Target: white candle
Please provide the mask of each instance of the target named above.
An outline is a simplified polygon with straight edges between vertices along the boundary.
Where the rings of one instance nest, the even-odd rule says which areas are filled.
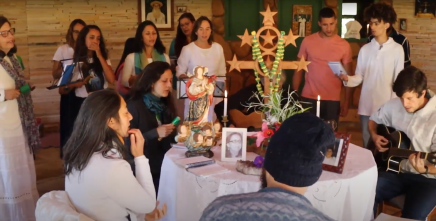
[[[222,116],[227,116],[227,92],[225,89],[224,107],[224,115]]]
[[[317,107],[315,108],[317,108],[316,111],[316,116],[319,117],[320,117],[320,95],[318,95]]]
[[[367,36],[369,33],[369,24],[367,24]]]

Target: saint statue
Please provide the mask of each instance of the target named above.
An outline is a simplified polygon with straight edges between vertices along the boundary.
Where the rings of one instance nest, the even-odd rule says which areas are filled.
[[[190,100],[188,115],[186,116],[185,121],[190,121],[194,125],[198,125],[202,123],[208,122],[208,114],[210,110],[210,106],[213,101],[213,94],[215,87],[216,77],[217,76],[213,75],[209,77],[206,75],[208,71],[207,67],[200,66],[196,66],[193,71],[193,75],[191,76],[187,75],[191,78],[186,82],[186,92],[187,96]]]

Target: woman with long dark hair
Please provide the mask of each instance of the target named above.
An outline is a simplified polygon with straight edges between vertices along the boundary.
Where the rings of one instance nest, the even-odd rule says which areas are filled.
[[[144,220],[144,214],[152,212],[161,216],[163,212],[156,209],[156,197],[147,157],[143,155],[144,139],[139,129],[129,129],[132,116],[127,109],[125,101],[116,91],[108,89],[95,92],[87,97],[79,112],[72,135],[65,145],[64,167],[65,175],[65,189],[74,207],[81,213],[95,220]],[[134,159],[134,164],[137,165],[135,178],[130,167],[125,159],[127,151],[123,141],[126,136],[130,141],[130,152]]]
[[[126,57],[124,67],[122,73],[121,82],[124,87],[130,88],[134,83],[136,78],[142,71],[147,65],[154,61],[164,61],[170,63],[169,58],[167,54],[165,54],[165,47],[162,42],[160,38],[158,29],[153,22],[147,20],[141,23],[137,28],[135,38],[137,46],[135,53],[131,53]]]
[[[144,147],[144,155],[148,158],[155,188],[157,193],[159,185],[160,173],[163,160],[165,154],[171,147],[171,143],[174,143],[174,139],[176,132],[171,122],[176,116],[171,96],[172,86],[172,73],[170,69],[170,65],[166,62],[159,61],[155,61],[146,66],[135,83],[130,92],[130,97],[127,101],[127,107],[133,118],[131,121],[131,127],[140,129],[145,138],[147,143]],[[129,140],[126,140],[126,146],[129,146]],[[131,163],[134,172],[134,164]],[[129,159],[132,159],[131,154]]]
[[[71,65],[73,63],[74,49],[78,36],[80,32],[86,24],[83,20],[79,19],[74,19],[70,24],[66,36],[66,43],[58,48],[54,55],[53,59],[53,63],[52,74],[54,79],[59,79],[62,75],[63,70],[67,65]],[[74,92],[71,92],[67,94],[61,94],[60,99],[60,156],[62,157],[62,148],[65,144],[68,139],[68,135],[71,134],[71,130],[73,126],[73,122],[69,114],[70,108],[70,97],[74,96]]]
[[[178,78],[187,78],[187,73],[193,74],[194,68],[197,66],[204,66],[208,68],[208,74],[220,77],[226,76],[226,67],[223,49],[221,45],[213,41],[213,28],[212,23],[206,16],[202,16],[195,21],[193,30],[191,36],[191,43],[183,47],[182,51],[178,59],[177,74],[176,74]],[[189,99],[185,99],[184,117],[188,115],[189,109]],[[213,111],[209,111],[208,121],[214,121],[214,113]],[[214,103],[210,106],[210,110],[213,110],[217,100],[214,99]]]
[[[126,96],[129,90],[129,88],[123,86],[121,82],[122,72],[124,68],[125,60],[128,55],[137,51],[138,46],[137,46],[135,38],[128,38],[125,43],[124,50],[122,55],[118,66],[115,70],[115,76],[117,80],[116,90],[124,97]]]
[[[63,94],[67,94],[74,90],[74,95],[70,97],[70,121],[74,123],[81,106],[88,94],[108,87],[108,83],[114,83],[115,77],[110,62],[102,33],[99,27],[95,25],[87,25],[80,31],[75,47],[73,61],[75,65],[73,73],[72,81],[77,81],[79,82],[66,86],[60,87],[59,91]],[[68,131],[71,135],[73,123],[71,124]]]
[[[35,220],[35,210],[36,202],[39,197],[36,187],[36,179],[33,154],[36,149],[40,147],[39,135],[34,116],[32,99],[29,86],[24,77],[23,71],[15,54],[16,50],[14,34],[16,29],[11,27],[11,23],[4,17],[0,15],[0,214],[1,220]]]
[[[169,54],[171,60],[177,60],[181,53],[183,47],[191,43],[191,36],[193,28],[193,25],[195,21],[195,17],[191,13],[187,12],[188,13],[184,13],[179,17],[178,22],[176,38],[174,38],[170,45]],[[184,99],[177,99],[177,78],[175,68],[176,65],[174,61],[174,65],[172,62],[173,74],[173,100],[175,104],[176,108],[177,115],[182,119],[184,118]]]

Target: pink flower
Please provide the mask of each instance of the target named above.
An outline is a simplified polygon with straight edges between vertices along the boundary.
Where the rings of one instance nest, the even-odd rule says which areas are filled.
[[[261,132],[259,132],[257,133],[256,146],[259,147],[260,147],[262,143],[266,137],[264,135],[262,130]]]
[[[264,131],[268,129],[268,125],[267,122],[263,122],[262,125],[262,129],[261,127],[262,131]]]

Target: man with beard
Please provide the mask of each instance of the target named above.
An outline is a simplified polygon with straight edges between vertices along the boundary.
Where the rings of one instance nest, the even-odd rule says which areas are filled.
[[[333,220],[313,207],[308,199],[303,196],[307,188],[317,182],[322,172],[322,163],[328,146],[332,146],[335,140],[335,136],[332,128],[325,123],[320,118],[308,113],[301,113],[293,116],[284,121],[280,128],[273,136],[270,141],[266,154],[261,178],[262,184],[262,189],[258,192],[223,196],[216,199],[204,210],[201,221],[235,220],[244,221],[271,220],[273,217],[275,221],[283,220],[306,221],[328,221]]]
[[[147,20],[149,20],[153,22],[155,24],[166,24],[166,21],[165,14],[162,13],[161,8],[163,6],[162,2],[158,1],[154,1],[150,3],[151,7],[153,8],[152,11],[147,14]]]

